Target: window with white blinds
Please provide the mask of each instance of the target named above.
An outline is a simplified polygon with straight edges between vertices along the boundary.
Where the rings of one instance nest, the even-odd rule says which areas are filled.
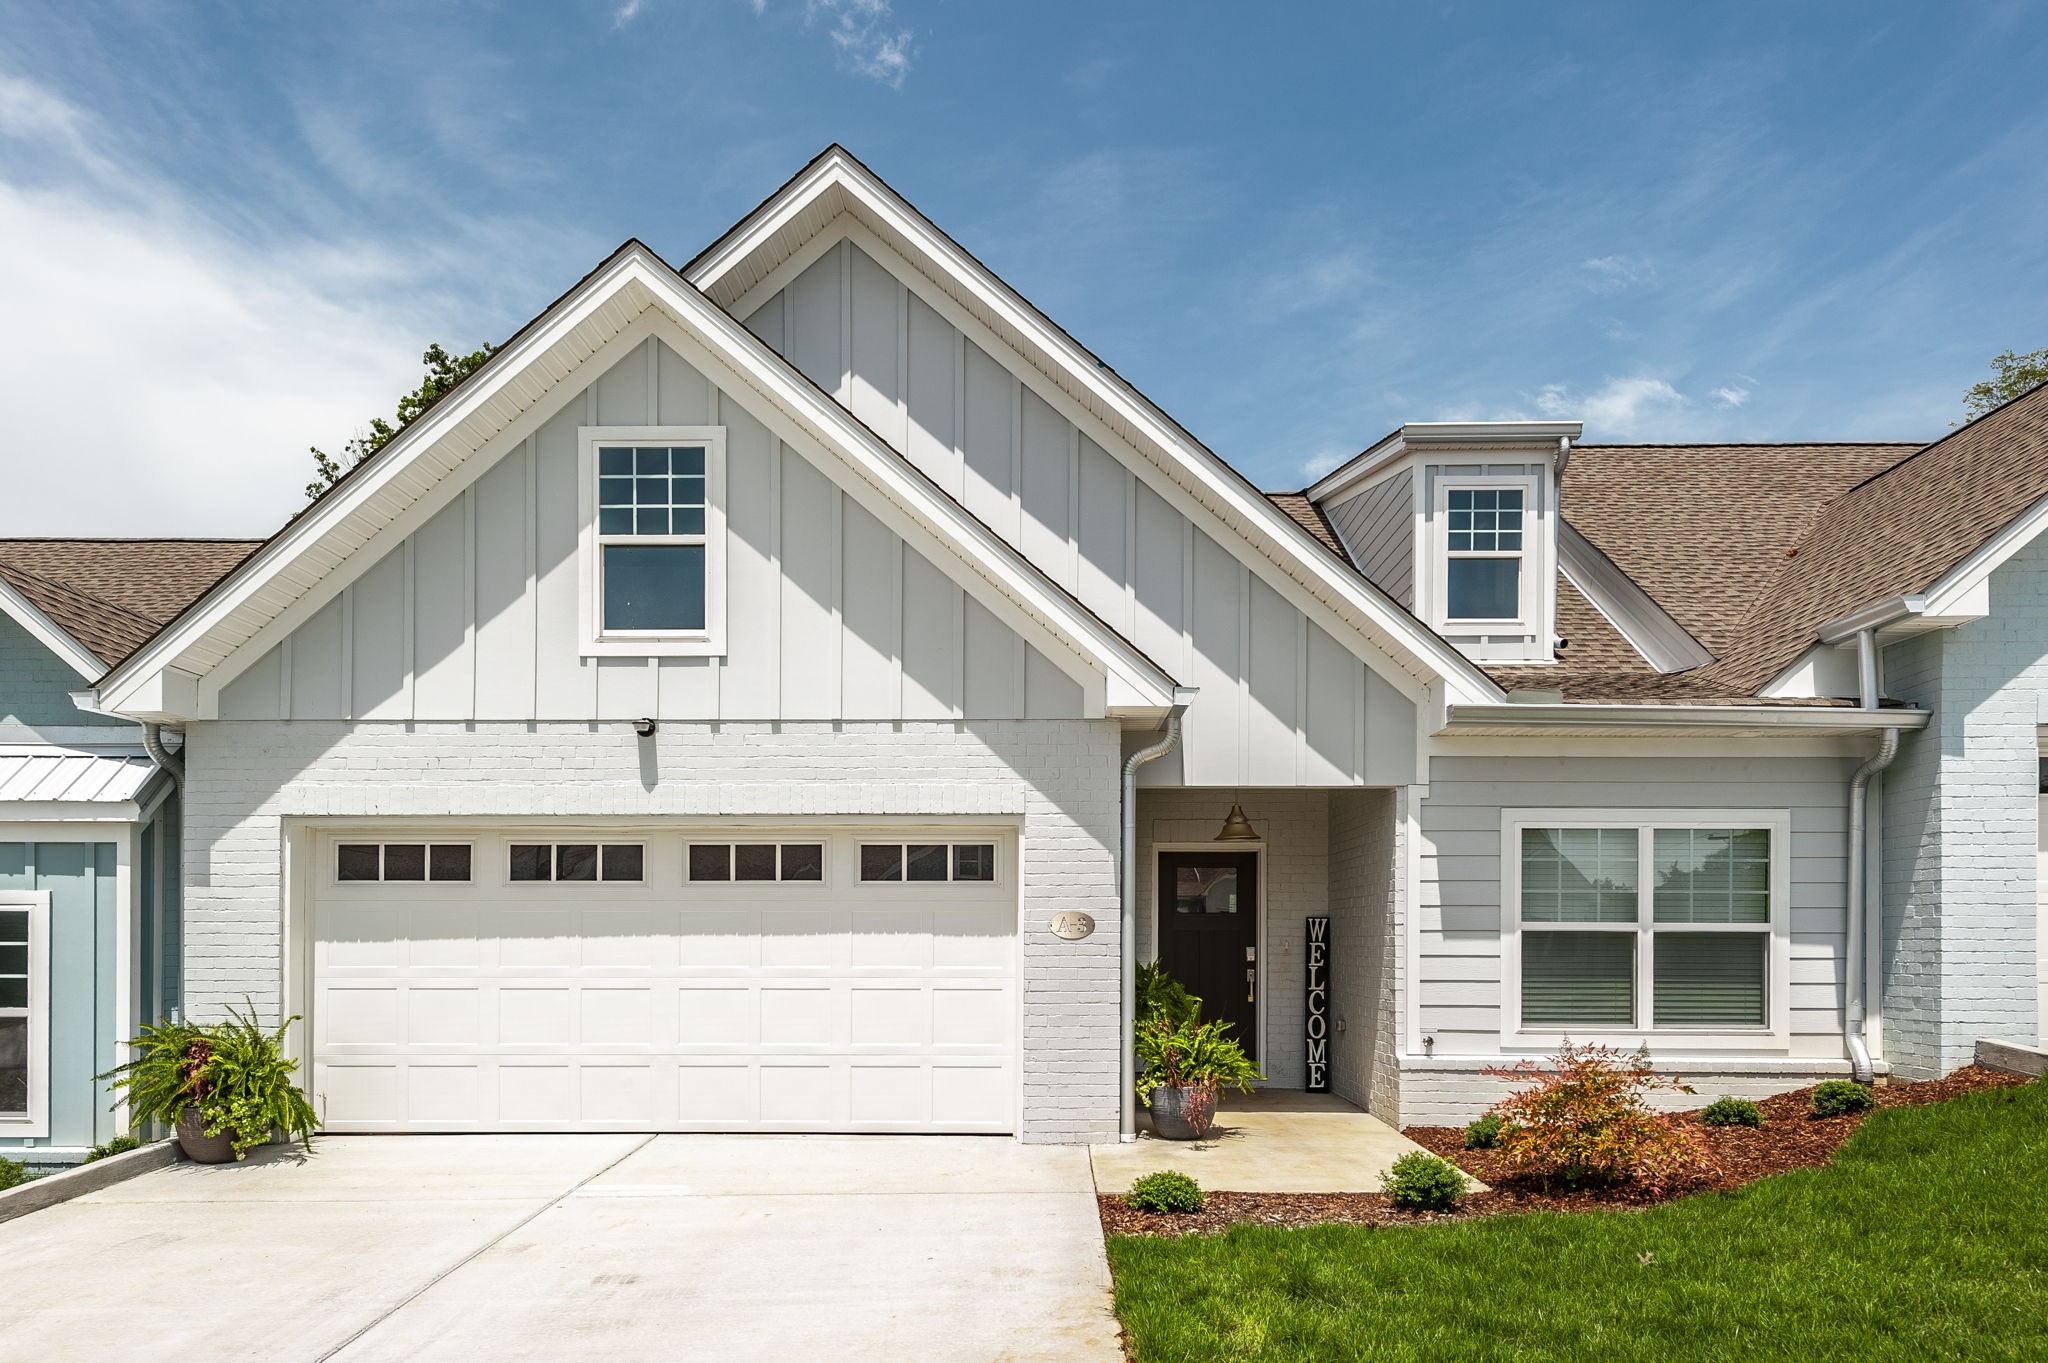
[[[1653,817],[1586,825],[1510,818],[1508,846],[1514,890],[1519,1029],[1542,1032],[1752,1032],[1770,1029],[1772,1016],[1772,945],[1779,915],[1780,880],[1774,858],[1781,856],[1786,821],[1771,817],[1679,824]]]

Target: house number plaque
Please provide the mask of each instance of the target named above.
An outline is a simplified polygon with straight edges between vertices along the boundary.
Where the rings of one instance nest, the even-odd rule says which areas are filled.
[[[1061,939],[1072,941],[1086,938],[1092,934],[1096,927],[1095,919],[1087,913],[1074,911],[1055,913],[1050,922],[1051,931]]]
[[[1327,1092],[1330,1086],[1328,1004],[1329,980],[1329,920],[1327,916],[1310,916],[1305,919],[1307,932],[1305,1019],[1306,1090],[1313,1092]]]

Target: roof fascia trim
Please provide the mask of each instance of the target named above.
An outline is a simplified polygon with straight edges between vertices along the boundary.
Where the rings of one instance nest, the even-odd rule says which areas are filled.
[[[1321,478],[1307,490],[1307,496],[1318,502],[1343,494],[1367,476],[1409,454],[1418,454],[1431,449],[1489,449],[1528,445],[1554,457],[1558,452],[1558,441],[1576,441],[1584,428],[1580,421],[1542,421],[1454,422],[1413,422],[1405,424]]]
[[[1740,706],[1589,704],[1509,704],[1493,705],[1452,705],[1439,735],[1490,732],[1507,726],[1535,729],[1610,729],[1618,731],[1675,731],[1719,732],[1734,729],[1770,729],[1839,732],[1878,732],[1888,729],[1923,729],[1931,719],[1931,711],[1900,708],[1875,710],[1847,707]]]
[[[1169,419],[1124,380],[1107,381],[1095,362],[1086,363],[1077,343],[1047,322],[1030,304],[928,222],[869,170],[836,146],[741,225],[691,267],[689,282],[709,293],[724,272],[798,212],[809,199],[835,188],[898,233],[989,310],[1032,341],[1065,371],[1069,380],[1115,412],[1193,474],[1205,489],[1290,552],[1296,565],[1329,590],[1351,602],[1420,667],[1451,682],[1460,694],[1487,701],[1505,695],[1483,670],[1353,571],[1335,562],[1305,529],[1247,484],[1239,489],[1220,458],[1177,430]]]
[[[1615,562],[1560,515],[1558,519],[1557,542],[1560,569],[1629,644],[1660,673],[1669,674],[1693,669],[1714,661],[1714,656]]]
[[[0,577],[0,609],[89,683],[107,672],[108,665],[53,620],[9,582]]]

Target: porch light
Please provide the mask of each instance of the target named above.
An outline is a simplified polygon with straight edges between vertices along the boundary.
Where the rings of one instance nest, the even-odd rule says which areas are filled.
[[[1233,803],[1226,821],[1214,840],[1219,841],[1233,841],[1258,840],[1261,836],[1248,821],[1239,804]]]

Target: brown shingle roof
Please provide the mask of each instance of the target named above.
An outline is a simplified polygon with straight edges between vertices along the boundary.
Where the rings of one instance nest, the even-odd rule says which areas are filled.
[[[1790,665],[1813,642],[1817,628],[1885,597],[1923,592],[2048,493],[2048,385],[2043,385],[1948,435],[1839,496],[1799,542],[1797,551],[1739,624],[1733,647],[1719,662],[1701,670],[1714,685],[1754,690]]]
[[[1317,505],[1302,492],[1265,492],[1267,499],[1294,520],[1347,565],[1351,565],[1351,560],[1330,523]]]
[[[109,667],[124,658],[258,547],[261,541],[174,539],[0,539],[0,576]]]
[[[1791,560],[1787,557],[1829,503],[1862,481],[1910,456],[1920,446],[1908,443],[1858,444],[1578,446],[1571,451],[1560,488],[1563,516],[1618,565],[1712,653],[1723,657],[1735,644],[1745,615]]]

